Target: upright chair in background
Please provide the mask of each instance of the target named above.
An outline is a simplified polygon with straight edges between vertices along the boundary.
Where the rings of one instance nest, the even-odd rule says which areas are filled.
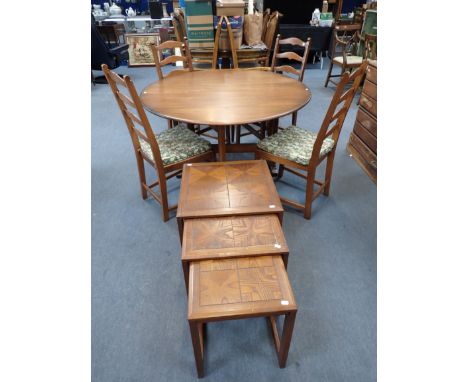
[[[187,163],[204,162],[213,160],[213,154],[210,143],[200,137],[183,125],[179,125],[171,129],[166,130],[157,135],[154,134],[135,87],[130,78],[125,75],[123,79],[109,69],[107,65],[103,63],[102,68],[124,118],[133,143],[138,168],[142,199],[147,199],[149,193],[162,205],[164,222],[169,219],[169,211],[176,209],[177,205],[169,206],[166,181],[171,178],[181,173],[183,165]],[[158,180],[151,184],[147,184],[144,164],[146,160],[156,171]],[[126,89],[129,95],[124,94],[120,89],[121,87]],[[152,189],[159,185],[159,193]]]
[[[311,38],[309,37],[306,42],[294,37],[284,39],[278,34],[276,39],[271,66],[269,67],[256,67],[245,69],[248,70],[266,70],[281,73],[286,72],[295,76],[297,76],[298,81],[302,82],[310,50]],[[263,122],[252,125],[242,125],[247,131],[243,133],[241,131],[241,126],[236,126],[236,142],[240,144],[240,137],[252,134],[261,139],[265,138],[266,123]],[[303,48],[303,55],[301,56],[295,52],[291,51],[283,52],[280,53],[280,45],[296,46],[302,48]],[[284,64],[278,65],[278,60],[287,59],[299,62],[301,65],[299,70],[290,65]],[[297,121],[297,112],[292,113],[292,124],[295,125]]]
[[[327,87],[329,82],[331,82],[336,85],[338,84],[331,79],[331,77],[341,77],[347,70],[351,71],[356,68],[360,67],[363,61],[363,56],[358,55],[358,51],[360,39],[359,31],[362,26],[355,24],[350,25],[338,25],[334,28],[332,40],[332,48],[330,52],[330,61],[329,68],[324,86]],[[333,66],[335,65],[341,67],[341,74],[332,74]]]
[[[187,38],[184,38],[184,42],[172,41],[166,41],[158,45],[151,44],[151,48],[155,63],[156,70],[159,80],[163,80],[164,78],[182,73],[186,71],[192,71],[193,69],[187,41]],[[162,68],[167,65],[174,64],[181,61],[184,67],[180,70],[177,69],[170,71],[165,77],[162,71]],[[174,54],[163,58],[163,50],[172,50]],[[172,128],[175,124],[175,121],[167,119],[168,128]],[[180,55],[175,52],[176,47],[180,51]]]
[[[305,205],[281,196],[282,203],[304,210],[305,219],[310,219],[312,211],[312,202],[322,193],[327,196],[329,195],[335,153],[342,126],[354,96],[359,86],[367,67],[367,60],[364,60],[360,67],[351,74],[348,71],[344,73],[339,83],[318,133],[314,133],[294,125],[260,141],[257,146],[256,158],[279,163],[278,180],[282,177],[284,169],[307,180]],[[327,158],[324,182],[316,180],[316,168]],[[351,84],[350,88],[345,92],[345,86]],[[314,193],[314,184],[318,184],[318,188]]]

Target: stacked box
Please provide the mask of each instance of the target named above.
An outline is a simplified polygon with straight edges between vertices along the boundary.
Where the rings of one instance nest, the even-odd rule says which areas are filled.
[[[212,48],[214,45],[214,40],[213,19],[212,2],[209,0],[185,0],[185,8],[187,37],[192,48]]]

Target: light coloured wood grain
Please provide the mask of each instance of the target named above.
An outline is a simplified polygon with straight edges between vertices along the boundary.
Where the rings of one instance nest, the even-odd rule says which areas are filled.
[[[141,94],[142,103],[147,110],[162,117],[194,124],[213,125],[238,125],[269,120],[281,117],[299,110],[309,102],[311,97],[311,92],[305,85],[291,78],[274,73],[265,71],[233,70],[205,70],[189,72],[154,83],[145,88]]]

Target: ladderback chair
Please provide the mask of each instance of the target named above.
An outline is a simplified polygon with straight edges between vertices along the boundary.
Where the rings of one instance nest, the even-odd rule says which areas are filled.
[[[314,133],[294,125],[278,132],[260,141],[257,145],[256,158],[271,161],[279,164],[278,179],[282,177],[284,170],[306,179],[306,196],[304,205],[284,197],[280,197],[283,203],[303,210],[305,219],[310,219],[312,211],[312,201],[322,193],[327,196],[329,195],[335,153],[342,126],[354,96],[359,86],[367,67],[368,60],[364,60],[360,67],[352,73],[345,72],[337,87],[318,133]],[[325,178],[323,182],[316,180],[316,169],[326,158]],[[350,89],[345,91],[345,87],[350,84]],[[316,183],[319,187],[315,192],[314,189]]]
[[[151,44],[151,49],[154,57],[156,70],[159,80],[163,80],[165,77],[162,71],[162,67],[179,62],[183,62],[183,70],[173,70],[168,73],[166,77],[179,74],[184,71],[193,71],[192,63],[190,54],[186,54],[189,50],[188,47],[188,43],[186,38],[184,38],[184,42],[173,41],[169,40],[162,43],[158,45]],[[162,59],[163,54],[162,54],[164,50],[175,50],[176,48],[179,49],[181,54],[179,55],[174,52],[174,54],[169,56]]]
[[[214,158],[210,143],[200,137],[183,125],[179,125],[171,129],[166,130],[157,135],[154,134],[135,87],[130,77],[126,76],[122,78],[109,69],[107,65],[103,64],[102,68],[121,111],[131,137],[136,157],[142,197],[146,200],[149,192],[162,206],[164,222],[168,220],[170,211],[176,209],[177,205],[169,206],[168,201],[166,181],[171,178],[181,173],[183,164],[210,161]],[[156,170],[157,180],[151,184],[147,184],[145,172],[145,161]],[[159,186],[159,193],[152,189]],[[127,95],[123,92],[125,88]]]
[[[302,83],[310,49],[311,40],[310,36],[306,42],[294,37],[283,39],[278,33],[276,40],[271,66],[271,70],[275,72],[286,72],[297,76],[298,80]],[[295,52],[291,51],[280,53],[280,45],[288,45],[302,47],[304,50],[302,57]],[[298,70],[289,65],[278,65],[278,59],[285,59],[294,60],[301,63],[300,69]],[[292,113],[292,124],[295,125],[297,121],[297,112]]]
[[[327,87],[329,82],[331,82],[336,85],[338,84],[330,79],[333,77],[340,77],[347,71],[351,71],[356,68],[360,67],[363,61],[363,57],[358,53],[360,38],[360,25],[354,24],[349,25],[336,25],[333,32],[332,48],[330,52],[330,61],[329,68],[324,86]],[[342,68],[340,74],[332,74],[334,64]]]
[[[294,37],[283,39],[282,40],[279,33],[276,39],[271,65],[270,67],[258,67],[246,68],[246,70],[263,70],[281,73],[286,72],[295,76],[301,83],[303,80],[304,74],[307,61],[310,50],[311,38],[309,37],[306,42]],[[241,137],[252,134],[261,139],[265,137],[266,123],[262,122],[262,123],[251,124],[242,126],[247,131],[243,133],[241,131],[241,126],[237,125],[235,130],[236,138],[236,143],[240,143]],[[280,52],[280,46],[282,45],[297,46],[304,49],[302,57],[294,51]],[[286,64],[278,65],[278,59],[287,59],[296,61],[301,63],[300,70],[296,69],[292,66]],[[292,114],[292,124],[295,125],[297,121],[297,111]]]
[[[166,77],[177,75],[186,71],[193,71],[191,58],[188,47],[188,42],[186,38],[184,38],[184,42],[173,41],[169,40],[158,45],[150,44],[155,63],[156,70],[159,80],[162,80]],[[164,66],[177,63],[178,62],[183,62],[183,69],[174,69],[164,76],[162,69]],[[164,50],[170,50],[175,53],[162,59]],[[172,128],[175,124],[175,121],[167,119],[168,128]],[[180,56],[174,52],[177,47],[180,51]]]

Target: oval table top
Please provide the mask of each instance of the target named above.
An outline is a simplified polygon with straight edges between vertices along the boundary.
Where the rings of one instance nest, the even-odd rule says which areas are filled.
[[[189,72],[174,75],[149,85],[141,92],[141,101],[147,110],[162,117],[188,123],[214,126],[219,125],[238,125],[275,119],[299,110],[309,102],[311,97],[311,92],[304,84],[292,78],[272,72],[257,70],[231,70],[205,70]]]

